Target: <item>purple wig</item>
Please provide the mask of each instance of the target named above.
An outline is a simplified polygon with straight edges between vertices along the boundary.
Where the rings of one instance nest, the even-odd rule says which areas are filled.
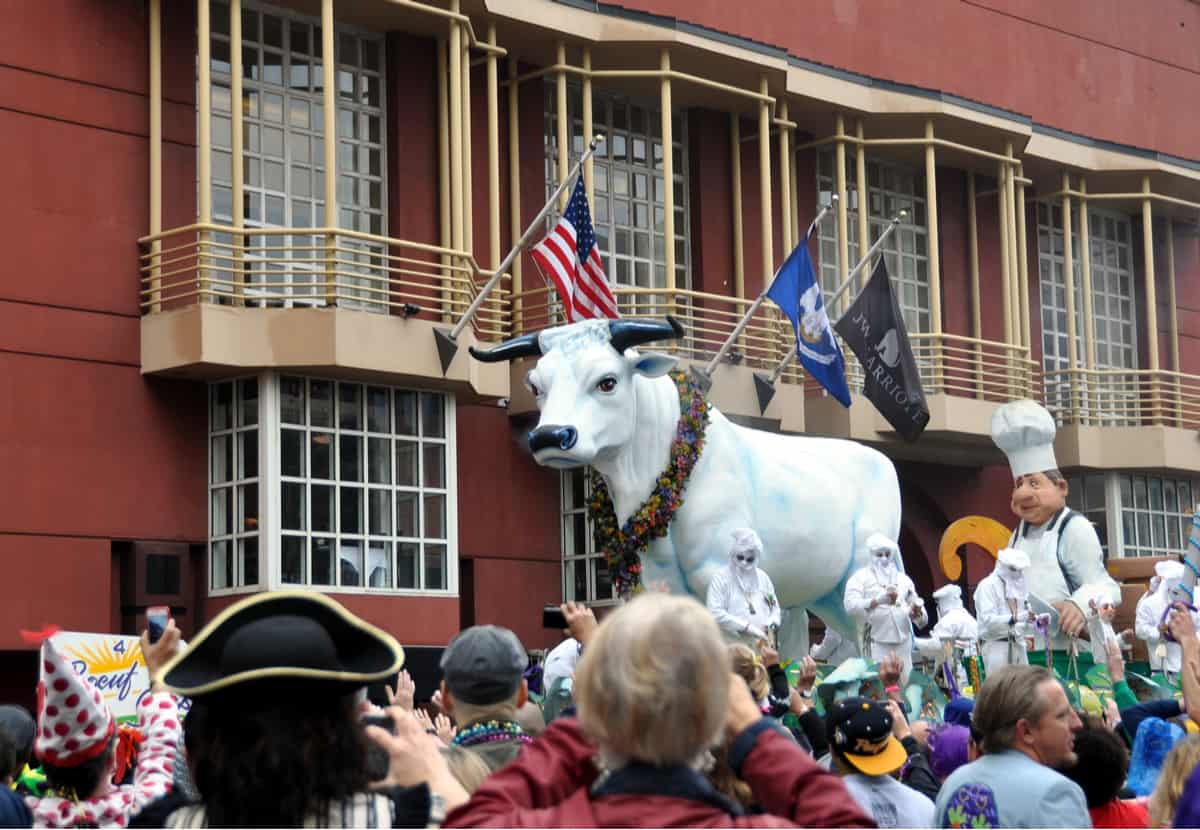
[[[957,769],[968,762],[968,744],[970,736],[969,728],[957,724],[943,723],[935,728],[929,735],[927,740],[930,758],[930,765],[933,772],[940,780],[944,780]]]

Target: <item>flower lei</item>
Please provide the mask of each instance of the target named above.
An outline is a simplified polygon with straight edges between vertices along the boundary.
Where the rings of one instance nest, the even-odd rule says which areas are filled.
[[[478,723],[458,732],[453,739],[453,744],[465,747],[507,741],[517,741],[523,743],[531,743],[532,739],[517,722],[506,720],[491,720]]]
[[[673,372],[669,375],[678,388],[681,414],[671,446],[667,468],[659,476],[654,490],[642,506],[619,528],[610,494],[602,476],[593,469],[591,473],[592,495],[588,505],[588,515],[593,523],[595,548],[605,553],[618,595],[623,596],[641,591],[641,566],[640,555],[654,539],[666,536],[673,515],[683,502],[683,491],[704,447],[705,433],[710,418],[703,391],[683,372]]]

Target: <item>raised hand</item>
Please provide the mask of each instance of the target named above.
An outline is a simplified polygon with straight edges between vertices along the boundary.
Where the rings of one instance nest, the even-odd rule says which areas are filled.
[[[450,745],[457,733],[457,728],[450,719],[444,714],[438,714],[434,721],[434,725],[438,738],[446,745]]]
[[[398,674],[396,691],[394,693],[390,686],[385,685],[385,690],[390,706],[397,706],[408,712],[412,712],[414,707],[415,684],[407,670],[403,670]]]

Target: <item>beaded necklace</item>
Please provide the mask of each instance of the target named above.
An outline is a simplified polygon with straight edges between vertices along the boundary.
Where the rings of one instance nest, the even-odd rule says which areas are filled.
[[[505,741],[517,741],[521,743],[531,743],[532,739],[517,722],[509,720],[491,720],[477,723],[458,732],[452,742],[456,745],[466,747]]]

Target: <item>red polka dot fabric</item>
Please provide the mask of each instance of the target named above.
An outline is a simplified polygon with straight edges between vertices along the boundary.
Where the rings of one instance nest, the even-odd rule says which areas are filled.
[[[41,642],[41,686],[44,690],[39,703],[40,728],[35,743],[35,751],[38,757],[60,766],[72,766],[90,759],[103,750],[112,734],[114,727],[113,716],[97,691],[86,683],[54,645],[52,637]]]

